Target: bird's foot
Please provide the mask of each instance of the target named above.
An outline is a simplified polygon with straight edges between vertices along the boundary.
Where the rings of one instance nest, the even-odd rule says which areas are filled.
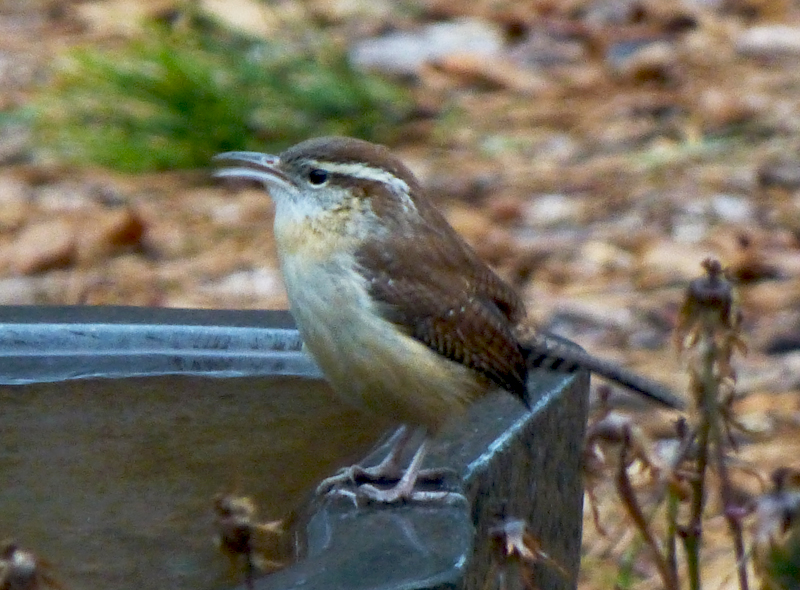
[[[352,503],[355,508],[370,503],[385,504],[392,504],[408,502],[413,503],[427,503],[453,505],[467,504],[467,498],[461,493],[449,490],[433,490],[419,489],[415,486],[410,487],[399,483],[389,488],[381,488],[375,485],[365,483],[356,487],[336,487],[327,492],[326,497],[331,498],[342,498]]]
[[[336,474],[323,480],[315,490],[318,495],[333,493],[346,492],[345,488],[355,487],[357,491],[364,487],[378,489],[374,484],[399,482],[403,475],[403,470],[398,468],[389,471],[375,467],[365,468],[359,465],[353,465],[342,469]],[[417,483],[436,484],[452,478],[457,475],[452,469],[442,468],[421,470],[417,475]],[[340,494],[347,495],[352,492]]]
[[[404,474],[403,469],[396,466],[387,469],[385,465],[382,464],[366,468],[359,465],[352,465],[342,469],[334,475],[323,480],[316,489],[317,495],[324,495],[338,488],[354,486],[362,488],[364,484],[387,483],[398,482]],[[457,475],[452,469],[444,468],[422,469],[417,475],[417,481],[423,483],[438,483]]]
[[[438,490],[419,490],[415,485],[407,486],[401,481],[393,487],[383,489],[371,484],[364,484],[358,487],[356,494],[371,502],[385,504],[390,504],[403,502],[424,503],[432,503],[453,505],[466,504],[468,499],[462,494],[454,491]]]
[[[343,470],[338,474],[325,480],[318,488],[318,492],[346,497],[358,505],[360,499],[385,504],[408,501],[415,502],[432,502],[453,504],[467,501],[462,494],[443,489],[443,481],[448,474],[453,474],[453,470],[443,469],[421,469],[421,465],[426,453],[427,444],[423,441],[406,470],[400,472],[395,461],[384,461],[373,468],[366,469],[356,466]],[[419,484],[436,483],[438,489],[431,490],[419,489]],[[379,483],[396,482],[393,486],[387,488],[377,487]]]
[[[323,480],[317,487],[316,492],[319,495],[323,495],[340,488],[348,486],[357,486],[361,483],[368,482],[384,482],[399,481],[402,476],[402,471],[398,469],[387,470],[383,464],[368,468],[365,468],[359,465],[353,465],[342,469],[334,475]]]

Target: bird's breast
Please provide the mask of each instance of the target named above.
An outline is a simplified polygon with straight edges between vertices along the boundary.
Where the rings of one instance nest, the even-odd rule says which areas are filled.
[[[401,422],[424,426],[433,431],[485,390],[486,386],[471,369],[440,355],[383,318],[369,293],[367,282],[359,273],[353,250],[340,239],[318,239],[317,233],[305,233],[306,242],[284,232],[278,240],[283,275],[293,315],[305,344],[336,392],[351,403]],[[294,248],[286,248],[288,236]]]

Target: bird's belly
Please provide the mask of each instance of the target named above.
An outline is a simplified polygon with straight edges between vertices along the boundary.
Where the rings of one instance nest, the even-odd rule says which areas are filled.
[[[337,393],[351,403],[370,411],[395,420],[436,430],[452,415],[459,412],[473,399],[485,391],[487,387],[472,370],[439,354],[403,332],[380,316],[368,293],[365,280],[345,261],[331,259],[313,264],[295,264],[290,260],[282,260],[283,272],[294,318],[306,346]]]

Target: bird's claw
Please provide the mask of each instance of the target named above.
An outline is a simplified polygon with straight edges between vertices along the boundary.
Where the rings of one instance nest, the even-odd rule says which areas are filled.
[[[451,491],[433,490],[425,490],[411,489],[407,490],[398,486],[386,489],[381,489],[370,484],[364,484],[359,486],[356,493],[361,496],[372,502],[386,504],[403,502],[424,503],[440,503],[451,505],[467,504],[467,499],[463,494]]]
[[[343,486],[357,486],[362,482],[389,482],[401,480],[402,474],[398,472],[388,472],[384,469],[379,470],[374,468],[365,468],[358,465],[353,465],[342,469],[334,475],[323,480],[316,489],[317,495],[323,495],[331,492]]]

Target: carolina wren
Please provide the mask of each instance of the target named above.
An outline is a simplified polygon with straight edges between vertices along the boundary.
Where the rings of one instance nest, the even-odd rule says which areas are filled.
[[[584,368],[619,382],[673,408],[682,403],[660,385],[540,334],[529,339],[522,324],[526,314],[521,297],[483,262],[436,209],[411,171],[384,146],[345,137],[322,137],[301,142],[277,156],[250,152],[228,152],[214,158],[244,165],[219,170],[215,176],[257,180],[265,185],[275,203],[274,235],[291,310],[303,341],[335,391],[343,398],[367,410],[434,434],[444,423],[494,386],[503,388],[526,402],[528,372],[535,366],[569,372]],[[413,490],[426,449],[427,436],[395,486],[387,490],[365,483],[358,492],[378,501],[431,497]],[[369,474],[377,477],[398,472],[399,455],[412,438],[412,431],[402,431],[388,458]]]

